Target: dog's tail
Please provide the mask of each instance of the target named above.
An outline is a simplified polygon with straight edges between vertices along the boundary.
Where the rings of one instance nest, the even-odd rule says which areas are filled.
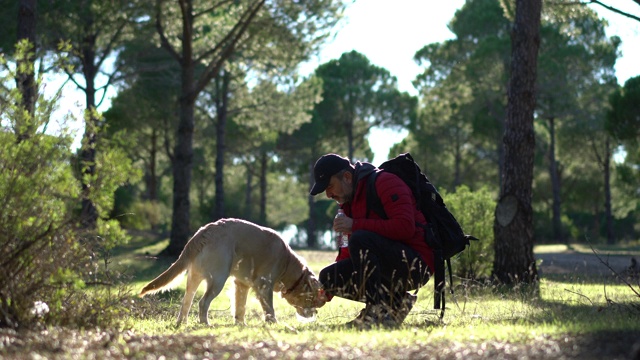
[[[181,278],[180,275],[187,271],[188,261],[186,257],[182,255],[166,270],[146,285],[140,292],[138,296],[141,297],[149,293],[153,294],[164,290],[168,290],[176,286],[178,282]]]
[[[201,239],[198,232],[187,244],[177,260],[166,270],[149,283],[143,288],[138,296],[141,297],[149,293],[153,294],[164,290],[168,290],[176,286],[182,278],[179,276],[187,271],[190,264],[197,255],[203,246],[204,239]]]

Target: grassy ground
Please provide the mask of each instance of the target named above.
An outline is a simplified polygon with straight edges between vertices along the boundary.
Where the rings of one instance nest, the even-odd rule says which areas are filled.
[[[211,326],[203,326],[197,323],[197,306],[193,306],[188,325],[175,330],[174,325],[185,285],[171,291],[139,299],[132,295],[135,310],[122,329],[92,329],[88,330],[50,329],[40,332],[22,332],[0,331],[0,358],[102,359],[107,358],[174,359],[246,359],[250,358],[335,359],[349,358],[400,359],[426,358],[445,359],[628,359],[640,344],[640,299],[626,285],[622,285],[609,275],[554,271],[541,265],[542,278],[539,297],[524,288],[506,290],[480,284],[458,285],[454,296],[449,295],[445,317],[441,322],[438,311],[433,310],[432,283],[420,290],[418,301],[402,327],[395,329],[377,329],[366,331],[347,329],[342,325],[357,315],[363,304],[336,298],[320,309],[317,321],[310,323],[298,323],[293,308],[278,296],[274,299],[279,324],[265,326],[259,304],[251,294],[248,302],[247,325],[242,327],[233,324],[229,294],[225,291],[213,301],[209,314]],[[115,251],[110,267],[129,275],[132,294],[170,265],[170,261],[152,257],[166,246],[166,241],[138,237],[132,243]],[[298,251],[316,273],[335,258],[335,252]],[[575,245],[571,249],[561,246],[536,247],[536,254],[563,256],[567,254],[588,254],[592,249]],[[601,252],[640,258],[640,246],[621,248],[603,248]]]

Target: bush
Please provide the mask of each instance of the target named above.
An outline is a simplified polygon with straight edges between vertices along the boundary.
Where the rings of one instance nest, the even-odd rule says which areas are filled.
[[[470,234],[480,239],[479,241],[472,241],[470,247],[452,260],[452,269],[456,275],[464,279],[474,279],[487,277],[491,274],[494,256],[494,249],[493,224],[496,202],[489,190],[485,187],[472,193],[467,186],[459,186],[454,193],[441,192],[446,205],[461,225],[465,234]]]
[[[72,142],[69,131],[62,125],[58,136],[44,135],[55,100],[49,102],[40,94],[34,115],[19,106],[21,95],[13,86],[16,74],[0,55],[0,66],[4,66],[0,76],[0,169],[0,327],[34,327],[40,325],[74,324],[79,326],[96,325],[106,326],[122,319],[119,315],[126,309],[124,300],[127,295],[116,286],[117,276],[105,272],[105,276],[97,277],[95,264],[99,255],[96,246],[107,249],[123,241],[124,235],[117,222],[102,220],[112,205],[114,187],[123,182],[123,174],[130,174],[130,162],[123,160],[119,152],[104,148],[95,165],[101,171],[92,179],[90,195],[101,215],[95,230],[78,228],[77,212],[80,202],[81,181],[74,176]],[[88,289],[88,283],[97,285]]]
[[[54,302],[55,282],[62,281],[58,274],[67,274],[68,270],[79,271],[75,266],[81,257],[82,249],[75,240],[73,225],[68,216],[70,203],[78,201],[80,183],[73,178],[71,169],[68,163],[70,139],[48,137],[39,134],[17,144],[15,135],[7,132],[0,132],[0,151],[3,155],[0,159],[0,193],[3,199],[0,209],[0,245],[2,262],[0,264],[0,326],[14,326],[30,320],[30,311],[36,300],[50,304]],[[76,280],[68,278],[72,283]]]
[[[136,201],[129,207],[124,215],[117,217],[124,228],[136,230],[164,230],[168,228],[171,217],[171,211],[164,203],[157,201]]]

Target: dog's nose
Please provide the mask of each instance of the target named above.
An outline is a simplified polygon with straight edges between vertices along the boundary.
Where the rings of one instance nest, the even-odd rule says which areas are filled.
[[[300,316],[301,315],[307,318],[308,318],[312,317],[316,315],[317,311],[315,308],[303,308],[302,307]]]
[[[314,308],[299,308],[297,312],[296,313],[298,321],[307,323],[312,322],[314,322],[316,319],[317,310]]]

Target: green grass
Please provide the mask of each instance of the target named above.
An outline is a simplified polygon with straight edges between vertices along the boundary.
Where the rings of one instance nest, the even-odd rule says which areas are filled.
[[[307,353],[314,358],[342,357],[345,353],[392,358],[408,358],[422,354],[427,349],[436,349],[442,357],[455,357],[472,348],[474,357],[484,357],[493,354],[525,354],[545,350],[551,358],[556,350],[568,356],[585,347],[578,355],[589,355],[588,344],[598,344],[599,338],[608,339],[609,334],[623,334],[622,339],[640,339],[640,311],[637,307],[640,300],[628,287],[612,278],[606,282],[573,276],[542,277],[538,293],[525,288],[502,289],[485,285],[457,285],[455,295],[447,294],[447,309],[443,320],[439,320],[439,312],[433,309],[433,282],[420,289],[418,301],[402,326],[396,329],[377,329],[366,331],[347,329],[342,325],[356,316],[364,305],[336,297],[319,310],[317,321],[310,323],[298,323],[293,308],[276,294],[274,304],[279,324],[264,325],[262,311],[254,295],[250,294],[247,306],[246,326],[235,326],[231,313],[230,280],[220,295],[212,302],[209,313],[210,326],[202,326],[197,319],[197,295],[186,325],[176,330],[174,326],[184,291],[184,282],[175,290],[134,300],[137,310],[127,323],[133,333],[157,339],[177,339],[211,339],[209,345],[217,351],[242,348],[249,357],[273,346],[277,354],[298,358]],[[115,251],[111,267],[132,276],[130,284],[133,294],[137,293],[146,283],[168,267],[171,262],[153,257],[168,244],[166,240],[137,237],[130,244]],[[334,260],[336,254],[332,251],[298,251],[315,273]],[[536,247],[536,251],[561,252],[569,250],[564,245]],[[602,251],[618,251],[637,256],[640,248],[626,249],[607,248]],[[621,343],[608,350],[607,356],[622,352],[628,344]],[[588,251],[583,246],[574,245],[573,251]]]

